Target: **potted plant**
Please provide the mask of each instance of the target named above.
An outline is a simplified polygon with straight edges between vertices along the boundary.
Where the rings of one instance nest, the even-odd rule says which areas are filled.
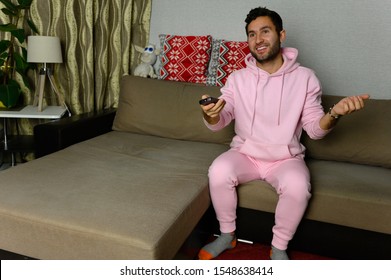
[[[34,33],[38,33],[37,29],[34,24],[29,18],[29,10],[33,0],[0,0],[0,2],[5,6],[1,10],[8,18],[10,22],[0,24],[0,32],[4,32],[1,35],[2,40],[0,42],[0,107],[10,108],[16,105],[20,96],[22,87],[20,83],[23,83],[26,88],[31,89],[30,84],[28,80],[27,73],[31,66],[27,61],[27,50],[24,45],[28,34],[27,35],[23,27],[28,26]]]

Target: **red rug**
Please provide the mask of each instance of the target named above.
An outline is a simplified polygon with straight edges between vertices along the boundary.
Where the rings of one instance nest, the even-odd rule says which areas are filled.
[[[249,244],[241,242],[238,242],[236,247],[233,249],[225,251],[216,258],[216,260],[270,260],[269,254],[271,249],[270,245],[257,244],[257,243],[253,244]],[[331,260],[331,258],[326,257],[308,253],[296,251],[288,251],[288,254],[291,260]]]

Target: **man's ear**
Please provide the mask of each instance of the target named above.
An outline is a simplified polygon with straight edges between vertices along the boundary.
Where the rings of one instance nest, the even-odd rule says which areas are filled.
[[[284,30],[283,29],[280,33],[280,43],[283,43],[286,39],[286,31]]]

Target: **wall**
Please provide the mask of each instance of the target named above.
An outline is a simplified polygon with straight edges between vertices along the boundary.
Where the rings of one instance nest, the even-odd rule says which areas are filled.
[[[151,33],[150,41],[158,45],[158,34],[199,35],[210,34],[217,38],[232,40],[246,40],[244,19],[250,9],[260,6],[265,6],[278,12],[283,19],[285,28],[287,32],[287,40],[283,46],[299,48],[299,61],[303,65],[314,69],[322,83],[324,93],[335,95],[352,95],[364,92],[369,92],[374,99],[391,99],[391,64],[388,48],[391,44],[391,0],[370,1],[366,0],[276,0],[270,1],[248,0],[243,1],[231,0],[153,0],[152,10]]]

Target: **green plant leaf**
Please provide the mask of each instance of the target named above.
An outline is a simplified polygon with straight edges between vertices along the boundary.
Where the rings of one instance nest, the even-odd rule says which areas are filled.
[[[25,40],[25,33],[24,29],[17,29],[12,31],[11,30],[11,34],[18,39],[18,41],[22,44]]]
[[[18,53],[14,53],[15,63],[16,70],[19,72],[20,71],[25,72],[29,67],[29,65],[23,56]]]
[[[5,52],[1,54],[0,57],[0,65],[3,65],[5,61],[8,56],[8,54],[9,53]]]
[[[29,19],[27,19],[27,22],[29,26],[34,33],[39,34],[39,32],[37,28],[33,22]]]
[[[0,66],[1,64],[0,69],[0,77],[3,77],[5,73],[2,68],[5,62],[5,60],[1,58],[0,59]]]
[[[7,8],[15,13],[19,12],[18,11],[18,10],[17,6],[10,1],[8,0],[0,0],[0,2],[4,4],[6,7]]]
[[[9,85],[13,85],[18,87],[19,89],[20,87],[20,86],[18,82],[14,80],[10,80],[9,83]]]
[[[23,45],[27,38],[27,34],[25,30],[17,27],[18,26],[17,22],[23,22],[23,26],[28,26],[32,33],[39,34],[38,29],[31,19],[29,9],[34,0],[0,0],[3,5],[1,9],[2,12],[9,17],[9,23],[5,24],[0,24],[0,32],[7,32],[11,33],[11,39],[7,40],[0,40],[0,67],[6,63],[12,63],[12,65],[7,65],[7,68],[0,68],[0,77],[2,82],[9,85],[14,84],[20,88],[24,84],[27,88],[31,89],[30,82],[31,82],[27,74],[30,69],[34,69],[35,65],[27,62],[27,49]],[[17,72],[18,80],[15,79],[15,75]],[[14,51],[9,50],[13,47]]]
[[[10,32],[19,29],[13,24],[10,23],[6,24],[1,24],[0,27],[0,31],[6,32]]]
[[[9,40],[3,40],[1,41],[0,42],[0,54],[2,54],[10,47],[11,43]]]
[[[1,11],[5,14],[11,16],[17,16],[17,13],[14,12],[9,9],[5,8],[2,8]]]
[[[17,71],[20,75],[22,79],[23,83],[25,86],[26,87],[31,90],[32,89],[28,76],[27,77],[26,73],[18,71]]]
[[[22,52],[22,56],[25,61],[27,61],[27,49],[23,47],[21,47]]]
[[[33,0],[18,0],[19,5],[25,9],[31,8],[30,7],[31,5]]]

